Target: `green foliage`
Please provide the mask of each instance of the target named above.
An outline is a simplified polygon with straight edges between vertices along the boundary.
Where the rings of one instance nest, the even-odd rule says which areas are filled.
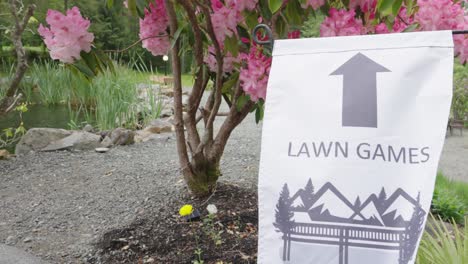
[[[461,65],[457,59],[454,66],[454,89],[452,101],[452,113],[454,118],[461,120],[467,115],[468,111],[468,66]]]
[[[322,22],[325,16],[320,12],[313,13],[315,14],[310,15],[308,19],[307,19],[302,27],[301,32],[301,36],[305,37],[306,38],[315,37],[319,37],[320,35],[320,25]]]
[[[452,224],[453,232],[449,231],[446,225],[442,221],[438,221],[431,215],[433,221],[429,226],[430,232],[425,232],[419,248],[416,264],[461,264],[468,263],[468,218],[464,218],[464,228],[459,226],[455,223]]]
[[[11,127],[3,128],[0,132],[0,149],[9,148],[7,147],[13,146],[16,142],[20,140],[21,136],[23,136],[26,132],[23,121],[23,114],[28,111],[27,103],[23,103],[15,107],[14,111],[18,114],[19,118],[19,124],[15,127]]]
[[[458,223],[462,223],[465,215],[468,203],[468,184],[455,182],[451,181],[446,178],[440,173],[437,178],[431,209],[432,213],[438,216],[445,221],[454,221]]]

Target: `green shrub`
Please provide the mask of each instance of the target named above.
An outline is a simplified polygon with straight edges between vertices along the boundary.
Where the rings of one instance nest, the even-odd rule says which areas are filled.
[[[468,263],[468,218],[464,218],[464,228],[460,227],[455,223],[452,224],[453,228],[453,232],[449,231],[443,222],[434,220],[436,219],[432,216],[431,216],[433,220],[429,227],[430,232],[425,232],[422,239],[419,249],[416,264],[464,264]]]
[[[432,201],[431,210],[432,213],[438,216],[445,221],[451,222],[453,220],[458,223],[463,223],[463,218],[467,212],[468,206],[468,183],[454,181],[449,179],[439,172],[437,176],[435,187],[434,194]]]

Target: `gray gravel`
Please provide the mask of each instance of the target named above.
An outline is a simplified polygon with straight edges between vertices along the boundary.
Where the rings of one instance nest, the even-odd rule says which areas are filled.
[[[52,263],[83,263],[93,244],[105,231],[127,225],[140,215],[167,210],[177,211],[173,198],[187,191],[180,176],[173,136],[167,140],[163,139],[134,145],[114,148],[108,153],[100,154],[93,152],[69,152],[39,153],[7,161],[0,161],[0,243],[7,243],[23,249]],[[233,133],[225,152],[221,167],[224,174],[220,180],[250,188],[256,188],[260,146],[261,126],[255,124],[253,116],[249,116]],[[465,132],[465,137],[454,136],[447,138],[439,168],[452,178],[468,181],[468,140]]]
[[[463,181],[468,182],[468,130],[464,129],[463,136],[461,136],[459,130],[454,131],[454,136],[447,135],[439,164],[439,170],[443,172],[443,174],[451,179],[459,181]]]
[[[38,153],[7,161],[0,161],[0,242],[16,246],[52,263],[82,263],[95,241],[107,230],[128,224],[140,215],[166,210],[173,210],[176,215],[178,207],[173,206],[172,197],[178,197],[180,193],[187,192],[179,172],[173,136],[167,140],[163,139],[133,145],[114,148],[104,154],[92,152],[66,152]],[[256,187],[261,127],[256,125],[253,116],[249,116],[247,121],[234,131],[226,149],[221,166],[223,173],[221,180],[251,188]]]

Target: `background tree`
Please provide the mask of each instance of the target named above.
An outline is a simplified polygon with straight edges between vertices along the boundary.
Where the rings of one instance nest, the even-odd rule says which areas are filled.
[[[11,30],[11,40],[15,50],[17,59],[16,68],[14,75],[2,99],[0,97],[0,116],[12,111],[21,97],[21,93],[18,93],[20,83],[28,67],[26,53],[22,41],[22,36],[28,24],[29,20],[34,13],[35,5],[31,4],[26,7],[23,4],[20,0],[9,0],[9,7],[13,20],[13,26]]]

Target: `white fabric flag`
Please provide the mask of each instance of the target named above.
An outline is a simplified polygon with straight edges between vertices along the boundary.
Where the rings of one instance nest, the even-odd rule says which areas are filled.
[[[453,49],[452,35],[449,31],[290,40],[275,41],[264,116],[259,182],[259,234],[258,263],[267,264],[283,263],[320,264],[400,264],[414,263],[417,250],[431,203],[438,163],[444,140],[452,93]]]

